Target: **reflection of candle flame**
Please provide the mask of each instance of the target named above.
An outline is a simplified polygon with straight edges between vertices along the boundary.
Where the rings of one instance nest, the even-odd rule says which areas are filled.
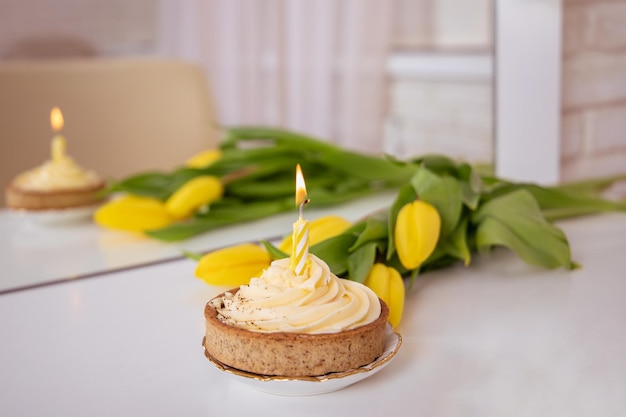
[[[61,110],[57,107],[53,107],[50,113],[50,121],[52,128],[55,132],[58,132],[63,128],[64,122],[63,116]]]
[[[303,175],[302,170],[299,163],[296,168],[296,196],[295,200],[296,206],[300,206],[305,200],[307,196],[306,186]]]
[[[63,127],[64,123],[63,115],[59,107],[52,107],[50,114],[50,121],[52,129],[57,133],[54,137],[51,146],[51,152],[52,160],[56,162],[60,162],[66,158],[66,144],[65,140],[61,134],[59,133]]]

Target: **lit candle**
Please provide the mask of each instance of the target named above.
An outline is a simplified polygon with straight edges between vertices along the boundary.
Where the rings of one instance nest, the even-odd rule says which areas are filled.
[[[295,201],[296,205],[299,209],[299,218],[293,225],[291,264],[291,268],[296,275],[302,275],[309,262],[309,222],[303,218],[303,211],[304,205],[308,203],[306,188],[301,168],[299,163],[296,168],[296,196]]]
[[[66,149],[67,145],[65,139],[60,133],[64,125],[64,121],[63,116],[61,110],[57,107],[53,107],[50,113],[50,120],[51,126],[53,130],[56,134],[53,138],[51,146],[51,151],[52,161],[59,162],[66,157]]]

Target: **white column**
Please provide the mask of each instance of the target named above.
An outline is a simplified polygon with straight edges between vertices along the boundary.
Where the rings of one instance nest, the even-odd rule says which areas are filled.
[[[557,183],[560,177],[561,67],[561,34],[562,7],[561,0],[496,0],[495,27],[495,69],[496,73],[495,114],[496,125],[495,161],[496,175],[512,180],[534,182],[547,185]]]

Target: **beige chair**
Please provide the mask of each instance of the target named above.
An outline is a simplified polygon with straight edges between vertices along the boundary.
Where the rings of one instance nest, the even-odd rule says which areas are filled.
[[[212,100],[204,75],[197,66],[179,61],[156,59],[96,59],[41,61],[0,61],[0,184],[6,184],[18,173],[41,164],[49,158],[51,140],[54,134],[50,125],[50,109],[56,105],[62,110],[65,123],[62,132],[68,142],[68,154],[81,165],[96,171],[106,178],[119,178],[130,174],[154,169],[165,170],[181,165],[188,157],[199,151],[217,146],[216,118]]]

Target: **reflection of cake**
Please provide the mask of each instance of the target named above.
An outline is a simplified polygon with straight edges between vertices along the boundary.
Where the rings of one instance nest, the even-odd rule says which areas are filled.
[[[330,272],[327,264],[310,254],[310,265],[301,276],[296,276],[289,267],[289,258],[276,261],[258,278],[253,278],[249,284],[214,298],[205,307],[206,328],[205,347],[207,353],[220,362],[231,367],[258,374],[297,377],[322,375],[333,372],[341,372],[360,367],[373,361],[383,353],[385,332],[389,311],[387,307],[370,289],[359,283],[338,278]]]
[[[102,198],[99,193],[105,186],[105,182],[94,172],[85,170],[76,164],[65,152],[66,143],[63,137],[57,135],[52,141],[52,158],[40,166],[20,174],[7,186],[5,193],[7,206],[11,208],[31,210],[61,209],[87,206],[99,202]]]

